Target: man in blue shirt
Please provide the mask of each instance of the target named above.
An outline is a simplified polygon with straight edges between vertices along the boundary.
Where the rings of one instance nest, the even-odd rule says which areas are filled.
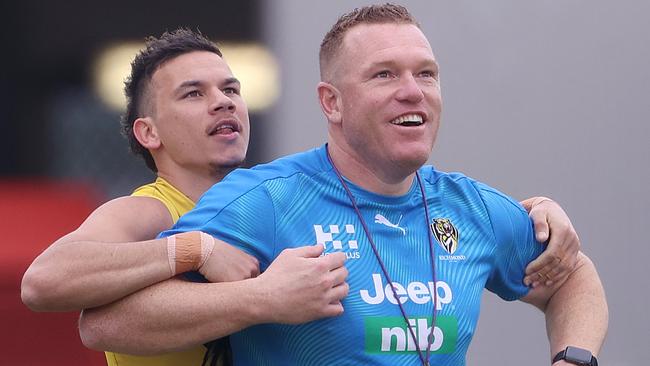
[[[591,261],[580,253],[579,264],[568,278],[552,286],[531,290],[522,283],[526,265],[540,254],[542,248],[535,242],[532,227],[524,210],[516,202],[497,191],[460,174],[446,174],[424,165],[431,152],[440,121],[441,102],[438,66],[427,39],[406,8],[389,5],[363,7],[341,17],[322,42],[320,55],[321,81],[318,86],[319,103],[328,121],[328,145],[248,170],[237,170],[203,196],[194,210],[163,236],[189,231],[204,231],[259,258],[262,271],[283,251],[316,241],[325,248],[325,255],[342,252],[347,256],[348,283],[341,283],[340,273],[333,274],[331,281],[314,284],[322,287],[323,293],[350,292],[343,301],[330,304],[341,316],[298,325],[268,324],[253,326],[231,337],[235,364],[249,365],[266,364],[386,364],[462,365],[478,318],[481,292],[484,287],[507,300],[521,299],[542,309],[546,315],[551,355],[558,354],[557,365],[566,364],[562,350],[569,346],[597,355],[607,329],[607,308],[601,283]],[[269,213],[259,218],[255,212]]]
[[[165,235],[186,231],[203,230],[258,257],[262,270],[269,268],[288,251],[316,241],[326,255],[346,255],[348,278],[336,268],[328,280],[315,283],[320,295],[306,301],[304,307],[349,293],[345,299],[327,304],[332,314],[341,316],[300,325],[265,324],[249,328],[231,338],[236,364],[421,364],[462,365],[478,314],[478,300],[484,287],[509,300],[520,298],[541,308],[546,314],[552,353],[571,345],[598,353],[607,328],[607,311],[603,291],[592,263],[583,254],[570,277],[547,288],[527,289],[522,283],[525,265],[539,254],[540,246],[534,242],[530,222],[520,206],[495,190],[461,175],[444,173],[422,166],[430,154],[438,128],[441,104],[437,65],[429,43],[405,8],[389,5],[362,8],[342,17],[326,37],[321,47],[321,82],[318,87],[320,103],[329,123],[329,145],[246,171],[238,169],[204,195],[194,211],[181,219],[177,227]],[[267,294],[281,302],[283,294]],[[303,308],[292,308],[285,311],[300,313]]]

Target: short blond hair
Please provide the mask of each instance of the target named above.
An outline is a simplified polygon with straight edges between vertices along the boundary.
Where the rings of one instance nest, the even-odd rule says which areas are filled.
[[[332,61],[340,49],[344,37],[348,30],[353,27],[360,24],[380,24],[384,23],[411,24],[420,28],[420,25],[404,6],[388,3],[381,5],[371,5],[359,8],[356,8],[352,11],[341,16],[327,33],[324,38],[321,44],[319,53],[320,75],[322,81],[326,81],[326,73]]]

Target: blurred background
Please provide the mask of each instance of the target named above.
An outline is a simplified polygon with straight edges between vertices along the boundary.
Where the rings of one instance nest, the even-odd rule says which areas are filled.
[[[59,236],[75,228],[94,207],[153,178],[140,159],[131,156],[119,130],[122,84],[133,56],[147,35],[158,35],[181,26],[197,29],[223,46],[224,56],[242,82],[244,95],[251,108],[252,137],[247,164],[254,164],[322,144],[326,137],[326,123],[317,105],[315,87],[318,81],[318,47],[323,36],[340,15],[369,1],[342,1],[314,2],[293,0],[179,3],[163,0],[154,2],[92,1],[42,2],[28,0],[0,4],[5,53],[0,60],[0,227],[6,239],[0,246],[0,269],[4,283],[0,284],[0,315],[6,328],[0,343],[5,365],[65,364],[70,365],[102,364],[102,356],[82,349],[76,333],[76,314],[34,314],[19,303],[19,280],[32,259]],[[650,244],[644,228],[649,222],[650,140],[650,2],[639,0],[620,1],[586,0],[520,2],[504,0],[482,1],[400,1],[419,19],[440,64],[444,105],[441,131],[430,162],[442,170],[462,171],[519,199],[535,195],[550,195],[566,209],[581,237],[584,250],[598,266],[610,306],[610,332],[599,359],[602,365],[639,366],[650,359],[644,347],[650,336],[650,320],[645,310],[650,304],[650,287],[646,267],[650,258]],[[529,306],[502,301],[486,293],[478,329],[468,356],[468,365],[547,365],[549,357],[542,313]]]

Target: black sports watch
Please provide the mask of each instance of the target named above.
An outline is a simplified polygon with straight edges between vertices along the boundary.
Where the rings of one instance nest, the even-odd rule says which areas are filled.
[[[560,360],[564,360],[570,363],[581,366],[598,366],[598,362],[595,356],[592,355],[590,351],[577,347],[569,346],[565,348],[567,349],[561,351],[553,357],[552,364]]]

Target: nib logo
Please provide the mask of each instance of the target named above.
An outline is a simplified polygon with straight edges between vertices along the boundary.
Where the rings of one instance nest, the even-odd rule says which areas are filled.
[[[374,354],[417,353],[416,343],[423,352],[428,346],[427,338],[431,332],[431,317],[413,318],[409,319],[409,323],[413,329],[417,339],[413,339],[403,317],[368,317],[364,319],[365,331],[365,352]],[[447,354],[455,351],[457,340],[458,326],[456,318],[449,316],[438,316],[436,320],[430,351],[434,354]]]

